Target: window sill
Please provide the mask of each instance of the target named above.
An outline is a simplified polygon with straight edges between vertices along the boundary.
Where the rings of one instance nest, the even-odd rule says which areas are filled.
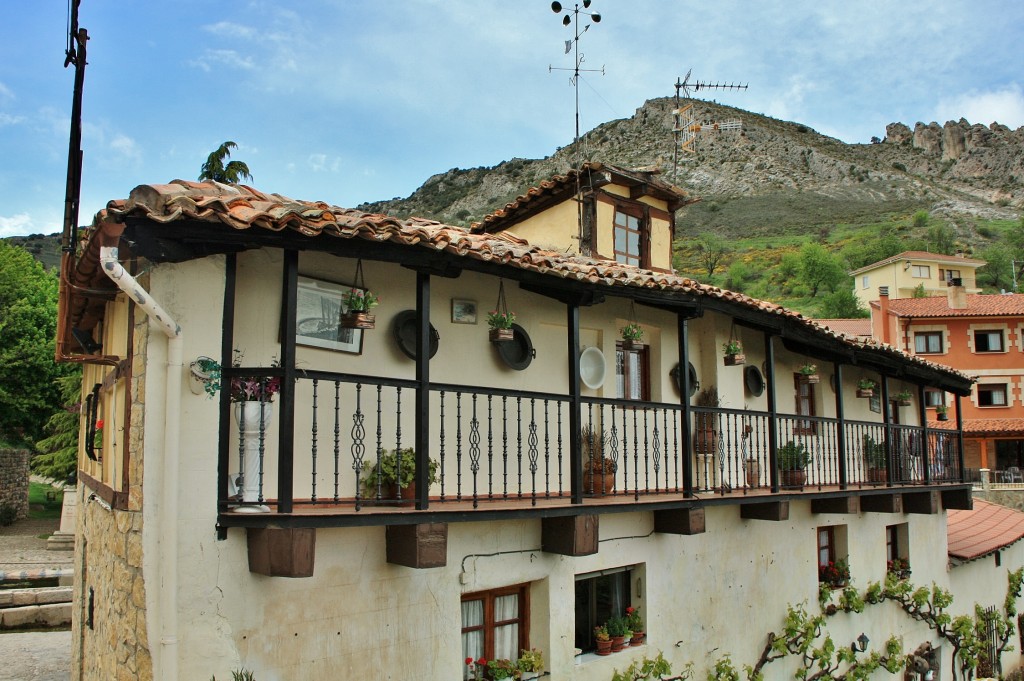
[[[602,660],[619,660],[622,655],[627,653],[631,653],[635,651],[645,651],[648,646],[645,638],[645,643],[639,646],[631,646],[625,647],[620,651],[611,653],[608,655],[597,655],[596,652],[588,652],[576,654],[574,664],[577,665],[583,665]]]

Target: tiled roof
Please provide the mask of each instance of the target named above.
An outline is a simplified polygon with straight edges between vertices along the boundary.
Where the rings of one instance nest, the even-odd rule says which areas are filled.
[[[861,267],[849,273],[853,276],[897,262],[905,260],[922,260],[931,262],[946,263],[956,263],[973,267],[981,267],[987,263],[984,261],[963,257],[932,253],[924,251],[906,251],[874,263]]]
[[[965,561],[983,557],[1012,544],[1024,537],[1024,512],[1019,511],[975,498],[972,510],[949,510],[947,523],[948,545],[948,552],[951,557]]]
[[[481,222],[474,223],[471,228],[474,233],[493,232],[500,230],[508,223],[529,214],[562,195],[575,192],[577,177],[585,184],[603,183],[614,178],[615,181],[647,185],[658,191],[671,205],[670,210],[688,203],[685,191],[655,178],[655,172],[647,170],[627,170],[598,162],[588,162],[583,164],[579,170],[571,169],[564,175],[557,175],[532,187],[513,201],[485,216]],[[605,175],[603,179],[597,180],[598,175]]]
[[[838,333],[855,338],[864,338],[872,336],[871,320],[868,318],[855,318],[853,319],[816,319],[814,321],[833,330]]]
[[[889,310],[898,316],[911,317],[960,317],[993,316],[1024,315],[1024,294],[974,294],[966,296],[966,309],[950,309],[947,296],[938,296],[922,298],[905,298],[889,300]]]
[[[970,377],[960,371],[907,354],[892,346],[868,339],[853,340],[779,305],[667,273],[651,271],[605,259],[594,259],[542,249],[507,233],[477,234],[422,218],[403,219],[265,193],[246,186],[176,180],[169,184],[136,186],[127,200],[114,200],[96,215],[90,236],[76,270],[75,283],[87,288],[104,286],[104,278],[97,265],[100,241],[116,245],[124,220],[142,219],[167,225],[168,236],[173,236],[173,223],[185,221],[225,225],[237,230],[293,231],[309,237],[356,239],[439,252],[562,279],[611,288],[627,287],[717,299],[759,311],[764,314],[781,316],[816,333],[822,339],[830,338],[847,345],[897,357],[901,360],[970,382]],[[84,297],[80,295],[72,300],[72,324],[77,324],[86,315]]]

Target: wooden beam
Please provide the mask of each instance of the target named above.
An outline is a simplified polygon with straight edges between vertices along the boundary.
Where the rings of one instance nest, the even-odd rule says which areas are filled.
[[[903,494],[903,505],[905,513],[922,514],[934,514],[938,513],[941,507],[940,496],[938,492],[932,491],[926,492],[911,492]]]
[[[860,512],[860,499],[855,496],[839,496],[841,497],[821,498],[812,499],[811,506],[811,510],[813,514],[833,513],[836,514],[856,514]]]
[[[741,505],[741,518],[745,519],[778,521],[785,521],[789,519],[789,501],[774,501],[772,502],[761,502]]]
[[[705,533],[706,529],[705,520],[705,510],[701,508],[689,508],[685,509],[674,509],[654,511],[654,531],[660,533],[686,535],[693,535]]]
[[[969,487],[964,489],[950,490],[941,492],[942,505],[943,509],[973,510],[973,500],[972,491]]]
[[[898,493],[887,493],[889,494],[866,495],[862,496],[860,502],[862,512],[894,513],[902,513],[903,509],[902,500],[902,495]]]
[[[286,577],[293,578],[312,577],[314,572],[316,530],[311,528],[247,528],[248,561],[250,572],[273,577]]]
[[[396,525],[386,527],[386,560],[390,563],[420,569],[446,566],[448,527],[447,523],[430,523],[428,524]]]
[[[574,516],[551,517],[542,519],[542,550],[549,553],[572,556],[580,556],[596,554],[598,550],[599,526],[599,515],[576,515]]]

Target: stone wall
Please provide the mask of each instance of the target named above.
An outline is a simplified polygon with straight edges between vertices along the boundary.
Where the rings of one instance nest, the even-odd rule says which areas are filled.
[[[153,681],[153,668],[147,624],[146,586],[143,575],[143,497],[142,488],[144,440],[144,399],[148,334],[148,318],[138,313],[135,319],[131,381],[130,385],[131,419],[129,434],[128,510],[113,509],[90,496],[91,492],[85,484],[79,484],[76,557],[76,569],[81,576],[75,583],[75,599],[72,620],[72,678],[88,681]]]
[[[1020,489],[995,489],[983,490],[976,487],[973,492],[973,497],[1021,511],[1024,511],[1024,490]]]
[[[15,509],[15,519],[23,519],[28,516],[29,504],[28,496],[29,490],[29,464],[30,452],[26,450],[0,449],[0,508],[11,507]]]

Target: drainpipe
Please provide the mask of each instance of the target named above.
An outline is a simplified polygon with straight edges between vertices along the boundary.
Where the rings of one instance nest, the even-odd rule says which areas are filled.
[[[170,550],[162,551],[161,559],[157,561],[159,576],[160,663],[157,678],[167,681],[178,681],[178,625],[177,602],[178,574],[178,530],[177,526],[178,506],[178,477],[181,385],[183,348],[180,326],[124,268],[118,261],[118,248],[103,246],[100,250],[100,264],[105,274],[140,307],[168,338],[166,375],[162,482],[155,505],[159,510],[158,527],[158,542]]]

